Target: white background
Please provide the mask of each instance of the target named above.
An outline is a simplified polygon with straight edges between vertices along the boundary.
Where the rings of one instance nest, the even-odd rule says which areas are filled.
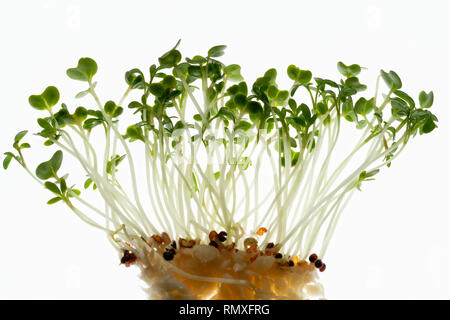
[[[209,47],[218,44],[228,45],[224,62],[241,64],[244,76],[253,80],[270,66],[283,70],[291,63],[313,71],[314,75],[337,79],[336,62],[357,63],[368,68],[364,81],[372,88],[379,69],[395,70],[403,79],[404,89],[416,98],[421,89],[435,92],[434,112],[439,118],[439,128],[430,135],[417,137],[392,166],[354,197],[343,216],[329,250],[327,260],[328,270],[321,276],[328,299],[450,299],[450,204],[449,195],[450,115],[448,102],[450,62],[449,9],[448,1],[148,1],[2,1],[0,5],[0,111],[0,150],[6,152],[16,131],[27,129],[36,130],[35,119],[40,114],[28,106],[27,97],[52,84],[60,88],[64,101],[72,101],[73,94],[85,88],[65,77],[65,70],[75,65],[80,56],[94,57],[99,65],[99,91],[117,100],[125,87],[122,74],[135,66],[145,70],[181,37],[181,51],[186,55],[205,54]],[[145,298],[134,270],[118,266],[118,256],[101,233],[82,223],[61,205],[47,206],[48,194],[13,163],[9,172],[0,171],[0,298],[55,299],[77,298],[136,299]],[[36,164],[46,156],[35,149],[32,158]]]

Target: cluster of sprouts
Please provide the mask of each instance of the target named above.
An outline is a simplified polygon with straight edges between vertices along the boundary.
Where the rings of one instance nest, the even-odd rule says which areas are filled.
[[[372,180],[382,167],[389,166],[415,135],[429,133],[436,127],[437,118],[428,110],[433,102],[433,93],[420,92],[418,105],[407,93],[401,91],[402,83],[396,72],[380,72],[374,94],[362,95],[367,87],[358,80],[361,66],[338,63],[338,70],[343,76],[339,82],[312,76],[311,72],[290,64],[287,69],[287,77],[292,80],[291,88],[281,89],[277,83],[277,70],[269,69],[252,84],[244,82],[239,64],[226,65],[216,59],[224,54],[225,45],[212,47],[205,56],[196,55],[183,61],[176,45],[145,72],[135,68],[125,73],[126,89],[119,101],[104,101],[95,93],[97,63],[89,58],[81,58],[76,67],[66,70],[70,78],[87,83],[88,88],[75,96],[80,99],[86,96],[83,106],[72,108],[63,103],[58,107],[59,91],[53,86],[47,87],[42,94],[29,96],[29,104],[47,114],[36,120],[40,128],[36,135],[44,139],[45,146],[58,148],[51,158],[30,170],[22,152],[30,144],[21,142],[27,131],[22,131],[15,136],[13,152],[5,153],[4,168],[14,159],[36,180],[53,194],[48,204],[63,203],[85,222],[108,233],[111,243],[121,252],[137,239],[146,239],[164,232],[172,239],[199,239],[208,245],[211,230],[224,231],[238,249],[244,249],[245,239],[255,239],[262,248],[272,242],[286,256],[304,260],[314,253],[323,258],[339,218],[354,191],[365,181]],[[64,154],[76,159],[84,173],[59,174]],[[343,130],[353,130],[354,143],[342,142]],[[86,175],[82,182],[75,180]]]

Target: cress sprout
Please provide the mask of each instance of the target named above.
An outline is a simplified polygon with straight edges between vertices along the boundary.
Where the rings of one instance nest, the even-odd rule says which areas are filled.
[[[402,89],[402,81],[395,71],[380,71],[374,94],[367,93],[367,87],[358,77],[363,68],[356,64],[337,63],[337,67],[342,77],[338,82],[314,76],[312,72],[290,64],[286,73],[292,84],[289,88],[280,88],[276,69],[269,69],[252,83],[245,82],[238,64],[226,65],[217,59],[223,55],[226,45],[213,46],[207,53],[183,60],[177,44],[146,71],[135,68],[125,72],[125,91],[120,100],[102,101],[96,92],[97,63],[92,58],[81,58],[76,67],[67,69],[67,76],[85,84],[84,90],[75,95],[84,105],[71,108],[61,102],[58,88],[49,85],[42,93],[29,96],[29,105],[43,113],[38,119],[36,136],[43,139],[43,146],[56,149],[50,158],[31,170],[22,153],[31,145],[22,141],[28,132],[23,130],[14,137],[13,151],[5,153],[3,166],[6,170],[13,159],[50,192],[49,205],[63,203],[86,223],[107,232],[109,240],[120,252],[124,264],[138,263],[143,269],[143,278],[154,287],[150,296],[160,298],[234,298],[243,296],[226,287],[246,286],[245,297],[308,297],[314,294],[309,283],[314,282],[314,268],[325,270],[323,259],[339,218],[354,191],[375,177],[383,167],[389,167],[413,137],[432,132],[436,127],[437,118],[429,110],[433,103],[433,92],[419,92],[418,103]],[[269,288],[242,273],[240,267],[261,274],[271,272],[275,288]],[[232,260],[231,269],[215,270],[208,263],[217,259]],[[63,156],[76,159],[84,175],[77,174],[77,168],[63,168]],[[350,127],[356,140],[342,143],[343,129]],[[303,270],[294,276],[278,271],[297,266]],[[343,143],[347,147],[346,156],[335,156]],[[283,287],[300,286],[301,291],[284,291]],[[211,283],[206,289],[198,283]],[[225,252],[233,252],[232,258],[226,256]],[[82,182],[77,177],[86,175]]]

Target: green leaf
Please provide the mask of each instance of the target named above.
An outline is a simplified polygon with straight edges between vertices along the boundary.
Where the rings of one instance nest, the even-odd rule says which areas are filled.
[[[258,116],[262,115],[263,111],[263,109],[260,103],[255,101],[249,101],[246,106],[246,108],[249,114],[252,115]]]
[[[345,84],[347,87],[356,90],[357,92],[361,91],[364,91],[367,87],[367,86],[360,83],[358,78],[356,77],[351,77],[346,79]]]
[[[76,99],[80,99],[80,98],[84,97],[90,93],[90,88],[87,89],[77,93],[75,96]],[[97,84],[97,82],[93,82],[92,85],[93,88],[95,88]]]
[[[98,125],[99,125],[103,122],[102,121],[96,118],[90,118],[86,120],[85,120],[83,124],[83,128],[86,129],[91,129]]]
[[[177,84],[177,81],[174,76],[168,75],[164,77],[161,83],[165,88],[167,88],[171,89],[175,88]]]
[[[292,86],[290,94],[292,96],[296,95],[295,94],[295,93],[297,90],[301,85],[297,83],[296,83]]]
[[[145,141],[144,138],[143,131],[141,127],[134,125],[132,125],[128,127],[126,132],[126,136],[132,140],[130,141],[138,140]]]
[[[402,83],[400,78],[395,72],[391,70],[389,73],[390,76],[393,82],[394,89],[400,89],[402,87]]]
[[[233,112],[223,107],[218,111],[217,115],[220,116],[221,116],[233,121],[234,122],[236,120]]]
[[[381,70],[380,73],[382,78],[385,82],[388,87],[391,88],[393,87],[393,82],[389,74],[387,73],[383,70]]]
[[[289,92],[286,90],[279,90],[276,96],[276,100],[279,106],[280,105],[285,105],[286,102],[289,97]]]
[[[56,203],[61,200],[63,199],[60,197],[55,197],[51,199],[46,203],[49,205],[55,204]]]
[[[365,109],[365,105],[367,101],[364,97],[361,97],[355,104],[354,109],[355,107],[355,111],[357,114],[364,115],[366,114]]]
[[[222,92],[222,89],[223,91],[225,85],[224,81],[222,81],[214,85],[215,88],[218,93]]]
[[[6,156],[5,157],[3,161],[3,167],[6,171],[7,170],[13,157],[13,155],[9,153],[5,153]]]
[[[57,88],[53,86],[48,86],[50,87],[47,87],[41,95],[41,96],[46,102],[48,107],[50,108],[57,104],[59,100],[60,96],[60,94]]]
[[[299,72],[300,72],[299,68],[292,64],[288,66],[287,71],[288,77],[292,80],[297,80]]]
[[[235,105],[239,108],[243,108],[247,105],[248,99],[247,101],[247,96],[243,94],[236,94],[234,97],[233,101]]]
[[[268,118],[266,122],[266,126],[267,134],[271,134],[270,133],[274,128],[274,122],[273,118]]]
[[[44,184],[45,188],[56,194],[61,195],[61,191],[60,190],[57,186],[57,185],[51,182],[47,181]]]
[[[246,121],[241,120],[238,124],[238,125],[234,127],[235,132],[236,131],[241,130],[245,131],[249,130],[252,126],[251,123],[250,123]]]
[[[431,107],[433,103],[434,97],[433,91],[431,91],[427,94],[425,91],[421,91],[419,95],[419,103],[422,108],[429,108]]]
[[[81,58],[79,59],[77,67],[67,69],[66,73],[69,77],[70,78],[74,80],[85,81],[91,81],[93,77],[97,72],[98,69],[97,64],[93,59],[86,57],[85,58]]]
[[[111,157],[111,160],[107,162],[107,173],[112,174],[113,172],[113,168],[115,168],[115,172],[118,171],[116,168],[122,161],[126,156],[127,155],[118,156],[120,155],[116,155],[113,157]]]
[[[239,93],[239,85],[234,85],[230,86],[227,90],[227,94],[230,95],[235,95]]]
[[[36,173],[37,177],[43,180],[46,180],[52,177],[54,177],[54,172],[53,172],[49,162],[44,162],[40,164],[39,164],[37,168],[36,169]]]
[[[301,117],[291,117],[293,118],[289,118],[289,122],[292,124],[295,129],[299,131],[306,127],[306,123],[304,119]]]
[[[218,45],[213,47],[208,50],[208,57],[219,57],[223,55],[224,55],[224,50],[226,49],[226,45]]]
[[[305,70],[300,70],[297,77],[297,81],[301,84],[307,84],[311,81],[312,77],[312,75],[311,71]]]
[[[48,130],[52,130],[53,128],[51,124],[50,124],[48,120],[50,120],[47,118],[38,118],[37,121],[40,127],[41,126],[43,129]]]
[[[277,74],[277,72],[275,68],[271,68],[266,71],[263,78],[265,78],[269,85],[270,84],[274,84],[276,80]]]
[[[84,186],[85,189],[90,188],[88,187],[92,184],[93,180],[90,178],[89,178],[85,181]]]
[[[402,83],[398,75],[393,71],[392,70],[387,73],[385,71],[381,70],[380,72],[381,76],[385,82],[388,87],[393,90],[396,90],[401,88],[402,87]]]
[[[356,126],[357,129],[363,129],[365,126],[366,128],[367,122],[366,120],[361,120],[359,121],[358,122]]]
[[[89,89],[82,91],[78,92],[75,96],[76,99],[79,99],[84,97],[89,94],[90,90]]]
[[[391,98],[390,101],[392,108],[392,114],[395,116],[400,116],[400,117],[409,115],[410,109],[406,102],[403,100],[399,98]]]
[[[359,65],[355,64],[349,65],[351,66],[346,66],[344,63],[340,62],[338,62],[337,67],[340,73],[347,78],[354,77],[358,75],[361,71],[361,67]]]
[[[59,150],[58,151],[57,150],[49,161],[51,166],[55,173],[59,170],[63,159],[63,152]]]
[[[150,93],[157,97],[161,97],[164,93],[165,89],[163,85],[159,83],[152,83],[149,87]]]
[[[270,85],[267,90],[267,96],[272,99],[275,99],[278,93],[278,89],[276,85]]]
[[[366,115],[373,111],[376,107],[375,99],[373,96],[371,99],[367,100],[364,107],[364,111],[365,115]]]
[[[211,81],[215,82],[222,78],[223,77],[222,72],[222,65],[219,63],[215,61],[212,61],[208,63],[207,75]]]
[[[379,173],[380,170],[378,169],[373,170],[368,172],[364,171],[361,173],[361,177],[362,175],[364,179],[366,179],[372,177]]]
[[[19,149],[23,149],[30,148],[31,147],[29,143],[22,143],[19,147]]]
[[[436,122],[438,121],[437,117],[427,110],[423,109],[416,109],[411,112],[408,118],[409,124],[411,128],[414,132],[419,129],[420,134],[425,134],[430,132],[437,127]]]
[[[242,81],[237,85],[238,87],[238,92],[243,94],[246,95],[248,94],[248,90],[247,83],[243,81]]]
[[[36,109],[39,110],[51,109],[52,107],[58,103],[60,96],[59,92],[57,88],[53,86],[50,86],[45,89],[43,93],[39,95],[31,95],[29,98],[29,104]]]
[[[186,58],[186,61],[190,64],[194,64],[201,65],[207,62],[207,59],[201,56],[197,55],[192,58],[193,59]]]
[[[362,190],[360,188],[362,180],[363,181],[367,181],[376,180],[372,178],[370,178],[378,174],[379,170],[380,169],[376,169],[369,172],[363,171],[360,174],[359,179],[357,183],[355,183],[355,187],[360,191]]]
[[[135,109],[139,109],[143,108],[143,106],[140,102],[136,101],[133,101],[128,104],[128,108]]]
[[[188,72],[189,76],[197,78],[201,78],[202,76],[201,67],[199,66],[189,66],[187,70],[188,70]]]
[[[22,138],[26,135],[28,131],[26,130],[22,131],[19,131],[21,132],[17,133],[14,139],[14,144],[18,144]]]
[[[291,160],[291,165],[294,166],[296,165],[299,159],[300,153],[301,152],[294,152],[292,157]]]
[[[62,162],[63,156],[63,155],[62,151],[58,150],[54,154],[50,160],[42,163],[36,168],[36,176],[42,180],[46,180],[52,177],[56,178],[56,174],[60,167]]]
[[[243,78],[241,74],[241,68],[239,65],[235,64],[232,64],[225,67],[224,70],[225,75],[227,76],[230,81],[238,82],[243,80]]]
[[[324,87],[326,85],[330,86],[334,88],[339,88],[339,85],[335,82],[331,80],[327,79],[325,79],[315,78],[316,83],[317,81],[318,86],[322,86]]]
[[[302,115],[309,123],[309,121],[311,118],[311,112],[309,108],[306,104],[302,103],[299,107],[302,113]]]
[[[77,107],[75,111],[73,116],[74,116],[75,121],[79,122],[80,123],[86,119],[88,114],[87,111],[87,109],[81,106],[79,107]]]
[[[402,91],[398,90],[395,90],[393,93],[400,98],[406,101],[409,105],[411,109],[414,109],[415,107],[415,103],[413,99],[406,93]]]
[[[319,112],[319,113],[323,115],[327,113],[328,109],[328,108],[325,102],[321,101],[317,103],[317,109]]]
[[[387,130],[391,132],[392,135],[392,139],[395,139],[396,133],[396,129],[394,127],[390,126]]]
[[[240,161],[239,160],[239,165],[243,170],[247,170],[252,163],[251,160],[248,159],[248,157],[242,157]]]
[[[70,189],[69,193],[69,197],[73,197],[73,194],[77,194],[75,195],[79,196],[81,195],[81,191],[77,189]],[[94,190],[96,189],[96,185],[94,184],[93,188]]]
[[[181,53],[177,50],[176,49],[172,49],[160,57],[158,59],[161,68],[171,68],[175,66],[180,62],[182,57]]]
[[[143,89],[145,86],[145,81],[143,73],[139,69],[135,68],[130,70],[125,73],[125,80],[128,85],[133,89]]]
[[[423,125],[422,128],[422,133],[429,133],[434,130],[437,126],[434,122],[432,118],[430,116]]]
[[[295,100],[293,99],[289,99],[288,102],[288,104],[291,110],[295,115],[297,111],[297,104]]]
[[[74,122],[73,116],[71,115],[67,109],[63,108],[62,108],[54,115],[57,122],[59,126],[63,127],[64,126],[67,124],[73,124]]]
[[[363,97],[361,97],[355,104],[355,111],[356,113],[364,116],[365,115],[369,114],[374,108],[374,98],[367,100]]]
[[[123,108],[119,106],[116,105],[114,101],[110,100],[105,103],[104,109],[107,114],[114,118],[115,117],[119,116],[123,112]]]
[[[353,103],[352,99],[347,99],[342,105],[342,113],[346,120],[351,122],[356,121],[353,107]]]
[[[64,194],[67,189],[67,186],[65,178],[64,177],[60,179],[60,185],[61,193]]]
[[[106,102],[104,106],[104,109],[107,114],[111,115],[114,111],[116,107],[116,105],[114,101],[110,100]]]
[[[114,118],[120,116],[123,112],[123,108],[121,106],[117,106],[115,110],[114,111],[111,116]]]

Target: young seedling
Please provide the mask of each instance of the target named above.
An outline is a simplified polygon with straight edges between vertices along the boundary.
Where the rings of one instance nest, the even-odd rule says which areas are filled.
[[[137,264],[142,270],[142,277],[150,286],[149,296],[153,298],[235,299],[278,298],[310,298],[324,295],[316,273],[325,270],[324,257],[340,216],[353,193],[391,164],[414,136],[431,133],[436,127],[437,118],[429,110],[433,102],[433,92],[420,92],[418,103],[402,90],[402,81],[394,71],[380,71],[374,94],[363,95],[367,88],[358,77],[363,68],[339,62],[337,66],[342,78],[338,82],[313,76],[312,72],[293,65],[287,66],[287,76],[292,83],[290,88],[280,88],[276,69],[269,69],[252,84],[245,82],[238,64],[226,65],[217,59],[224,54],[225,45],[212,47],[205,56],[197,55],[183,60],[177,44],[145,72],[135,68],[125,72],[126,89],[120,100],[102,101],[95,91],[97,64],[92,58],[81,58],[76,67],[67,70],[67,76],[86,85],[75,97],[86,98],[82,106],[71,108],[61,102],[58,88],[49,85],[41,94],[29,96],[30,105],[41,112],[36,135],[44,140],[44,147],[56,149],[50,159],[39,164],[33,172],[22,154],[31,145],[22,141],[28,131],[21,131],[14,137],[13,152],[6,152],[3,166],[6,170],[13,159],[52,194],[47,204],[62,203],[88,224],[106,232],[111,243],[119,251],[121,263],[127,266]],[[63,155],[77,159],[80,168],[62,167]],[[353,130],[354,141],[343,140],[345,130]],[[70,169],[70,177],[87,177],[69,182],[69,175],[59,172]],[[126,103],[130,94],[135,97]]]

